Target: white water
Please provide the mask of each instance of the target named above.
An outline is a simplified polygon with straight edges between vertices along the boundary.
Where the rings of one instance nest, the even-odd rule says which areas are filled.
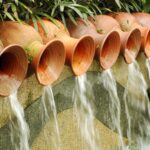
[[[128,65],[128,79],[126,87],[126,93],[128,99],[129,97],[131,105],[136,105],[136,107],[144,111],[146,108],[144,107],[146,107],[145,103],[147,103],[149,101],[147,93],[147,89],[148,87],[146,82],[144,78],[142,72],[141,74],[140,69],[138,64],[135,60],[133,63]]]
[[[101,77],[101,81],[105,89],[108,91],[110,100],[109,103],[109,108],[111,120],[111,124],[115,131],[116,129],[119,135],[119,141],[118,145],[119,149],[123,150],[127,149],[126,148],[124,144],[122,134],[120,122],[121,107],[120,102],[117,91],[116,81],[115,80],[110,69],[103,71]]]
[[[88,82],[86,74],[83,75],[78,77],[76,77],[75,82],[75,88],[73,93],[73,97],[74,107],[73,105],[75,115],[76,115],[78,126],[80,130],[80,132],[84,142],[86,143],[86,150],[100,150],[100,147],[97,142],[98,138],[98,136],[95,130],[94,123],[94,113],[92,105],[92,89],[90,83]]]
[[[52,124],[53,122],[53,132],[54,132],[53,136],[51,140],[52,140],[52,146],[50,146],[54,149],[52,150],[58,150],[62,149],[60,147],[60,135],[58,123],[57,116],[56,106],[54,98],[53,93],[51,86],[45,86],[42,94],[42,120],[43,124],[44,124],[49,121],[51,121]],[[45,132],[45,137],[47,141],[48,144],[50,139],[48,139]],[[49,113],[50,110],[50,115]]]
[[[149,78],[150,80],[150,58],[147,58],[146,61],[146,65],[148,72]]]
[[[13,113],[14,113],[15,116],[17,121],[17,126],[13,120],[10,121],[12,121],[10,126],[11,132],[11,141],[13,146],[15,150],[29,150],[29,142],[28,144],[29,136],[29,129],[24,116],[24,112],[23,108],[18,101],[17,96],[17,92],[15,92],[15,93],[9,96],[11,108]],[[17,134],[17,138],[15,137]]]
[[[124,94],[124,97],[125,107],[128,123],[128,129],[127,134],[130,146],[132,138],[131,132],[132,133],[131,129],[132,119],[136,119],[131,117],[128,106],[131,106],[139,111],[145,112],[146,112],[147,109],[149,104],[149,99],[147,93],[147,85],[143,76],[140,70],[138,63],[135,61],[131,64],[129,64],[128,69],[128,79]],[[145,131],[149,133],[150,129],[150,125],[143,117],[143,121],[141,122],[140,122],[137,120],[138,129],[139,127],[141,136],[137,137],[136,141],[137,141],[138,146],[139,150],[148,150],[147,147],[146,142],[144,142],[144,139],[143,139]],[[134,117],[133,115],[132,117]],[[134,138],[133,140],[135,140]],[[148,123],[145,123],[146,122]],[[150,150],[150,147],[149,148]]]

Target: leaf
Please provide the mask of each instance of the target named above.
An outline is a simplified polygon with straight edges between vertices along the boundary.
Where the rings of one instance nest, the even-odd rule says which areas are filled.
[[[75,11],[82,19],[83,17],[83,16],[81,12],[80,13],[79,9],[75,8],[76,7],[66,6],[68,7]]]
[[[143,6],[144,12],[150,12],[150,1],[149,0],[145,0],[145,3],[144,1]]]
[[[55,5],[51,11],[51,16],[54,16],[55,10],[57,9],[58,5]]]
[[[115,0],[116,3],[121,10],[121,7],[120,0]]]
[[[26,13],[25,15],[25,19],[27,22],[30,18],[29,13]],[[32,17],[32,14],[31,15]]]
[[[60,12],[64,12],[64,5],[60,5]]]
[[[13,13],[17,11],[16,6],[13,4],[11,4],[11,8]]]
[[[36,16],[36,17],[44,30],[46,34],[48,34],[48,30],[43,21],[40,17]]]
[[[137,12],[138,11],[140,10],[140,9],[138,5],[134,2],[131,1],[131,3]]]
[[[130,13],[129,5],[127,4],[125,4],[125,8],[128,13]]]
[[[97,10],[101,15],[102,13],[100,9],[97,5],[93,3],[93,5]]]
[[[10,20],[15,21],[13,16],[9,13],[8,12],[4,12],[4,13]]]
[[[34,17],[36,16],[31,15],[31,19],[32,19],[35,30],[38,31],[38,27],[36,18]]]
[[[65,26],[66,27],[67,27],[66,24],[65,18],[63,13],[60,14],[61,16],[62,21]]]
[[[104,10],[108,12],[112,12],[112,10],[108,8],[103,8],[100,10]]]
[[[95,16],[96,14],[97,16],[97,13],[94,7],[92,6],[90,6],[90,8]]]
[[[58,27],[59,27],[58,23],[57,22],[54,18],[47,14],[42,12],[38,12],[37,14],[47,18],[52,22]]]
[[[0,14],[0,18],[2,22],[4,21],[3,18],[2,14]]]
[[[76,4],[71,4],[70,6],[76,7],[83,11],[84,12],[86,12],[88,14],[92,14],[92,12],[89,8],[88,10],[88,7],[82,5]]]
[[[55,19],[49,15],[43,12],[37,12],[37,14],[47,18],[53,22],[55,22],[56,23]]]
[[[71,12],[68,11],[67,14],[70,20],[76,25],[77,25],[77,21],[76,23],[75,19],[71,13]]]
[[[18,0],[15,0],[16,5],[18,5]]]
[[[17,2],[30,13],[32,14],[32,10],[27,6],[23,3],[19,1]]]

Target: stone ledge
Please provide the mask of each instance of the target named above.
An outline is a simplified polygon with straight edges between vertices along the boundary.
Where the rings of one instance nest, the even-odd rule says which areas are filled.
[[[24,80],[21,86],[18,91],[18,98],[20,102],[24,109],[26,108],[33,103],[36,99],[40,97],[42,93],[42,89],[43,87],[38,83],[34,74],[33,74]],[[125,87],[127,79],[127,66],[128,66],[124,61],[124,59],[120,56],[118,60],[112,69],[115,77],[118,83],[124,87]],[[10,107],[8,98],[0,97],[0,128],[4,126],[9,120],[9,116],[11,115]],[[57,85],[64,80],[68,78],[73,76],[71,69],[67,66],[65,66],[63,71],[60,76],[58,80],[52,85],[53,87]],[[147,70],[144,64],[145,62],[145,58],[144,54],[141,53],[138,58],[138,61],[140,65],[142,72],[149,86],[150,81],[148,79],[148,75]],[[94,60],[91,66],[88,71],[91,72],[102,72],[102,70],[100,67],[98,62]],[[136,93],[135,92],[134,89],[132,92]]]

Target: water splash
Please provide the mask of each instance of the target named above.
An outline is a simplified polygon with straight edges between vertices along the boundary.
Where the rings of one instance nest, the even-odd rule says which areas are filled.
[[[121,128],[120,122],[121,108],[120,101],[118,96],[116,82],[114,78],[110,69],[103,71],[101,77],[101,81],[105,89],[108,91],[110,100],[109,107],[110,114],[111,120],[111,124],[114,130],[118,130],[117,131],[119,135],[119,143],[118,145],[119,149],[125,150],[126,148],[124,144]]]
[[[143,143],[144,131],[148,131],[146,128],[148,127],[149,129],[150,125],[150,124],[146,123],[146,124],[144,123],[148,121],[143,117],[142,116],[142,121],[140,120],[139,122],[138,118],[135,117],[137,116],[131,116],[129,109],[129,106],[131,110],[132,109],[138,110],[138,112],[143,113],[141,112],[146,113],[147,109],[148,111],[149,103],[149,99],[147,93],[147,89],[148,87],[142,74],[140,71],[140,69],[138,64],[135,60],[132,64],[129,64],[128,69],[128,77],[127,84],[125,88],[124,96],[125,108],[126,113],[128,122],[127,137],[128,135],[129,145],[131,145],[133,139],[132,138],[132,133],[131,129],[132,119],[135,120],[135,118],[137,119],[137,123],[136,124],[138,125],[139,131],[140,132],[138,136],[136,136],[136,139],[135,139],[138,145],[138,149],[141,150],[146,150],[146,145],[141,143]]]
[[[84,75],[76,77],[75,82],[75,88],[73,94],[73,99],[74,105],[73,107],[75,115],[77,119],[78,126],[80,130],[81,135],[84,141],[86,146],[86,150],[100,150],[100,147],[97,142],[98,138],[98,136],[96,133],[94,125],[94,114],[93,110],[92,103],[93,96],[91,91],[92,91],[90,83],[88,82],[86,74],[84,74]]]
[[[60,147],[60,135],[58,123],[57,116],[56,106],[54,98],[53,93],[51,86],[45,86],[42,94],[42,113],[43,111],[42,116],[42,123],[44,124],[49,121],[52,121],[53,125],[53,131],[54,133],[52,141],[52,146],[53,150],[58,150],[62,149]],[[45,136],[47,143],[49,143],[49,139],[47,137],[45,132]]]
[[[12,111],[16,117],[17,124],[17,126],[15,121],[11,120],[10,126],[11,134],[11,141],[13,146],[15,150],[29,150],[29,142],[28,144],[29,136],[29,129],[24,116],[24,112],[23,108],[18,101],[17,96],[17,92],[16,92],[14,93],[13,94],[9,96],[10,102],[11,107]]]

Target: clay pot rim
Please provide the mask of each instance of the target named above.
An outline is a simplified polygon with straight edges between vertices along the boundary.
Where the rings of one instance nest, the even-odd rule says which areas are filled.
[[[22,52],[26,58],[25,62],[26,60],[26,68],[25,66],[26,69],[24,74],[23,79],[25,78],[28,70],[28,61],[27,56],[24,49],[19,45],[17,44],[12,44],[10,45],[9,45],[3,48],[0,52],[0,57],[5,53],[9,52],[11,48],[12,49],[13,48],[14,50],[17,46],[17,48],[21,49]],[[16,88],[14,91],[10,91],[13,93],[6,94],[2,94],[1,92],[0,96],[5,97],[10,95],[14,93],[13,92],[17,91],[18,89],[21,85],[23,81],[24,80],[19,81],[18,87],[17,85]]]
[[[89,68],[93,61],[95,54],[96,49],[95,48],[95,44],[94,40],[90,34],[85,34],[87,35],[84,35],[81,37],[77,39],[78,38],[74,38],[78,40],[78,43],[77,41],[73,48],[73,52],[71,58],[71,67],[74,74],[74,75],[79,76],[87,72]],[[92,46],[92,51],[94,51],[93,54],[91,61],[90,63],[89,61],[89,64],[85,70],[83,73],[83,71],[78,74],[75,72],[73,65],[73,59],[75,51],[78,45],[82,40],[87,39],[87,38],[91,40],[92,41],[91,48]]]
[[[40,50],[38,51],[40,51],[38,55],[38,56],[39,57],[34,59],[38,59],[35,67],[36,68],[35,73],[35,74],[37,78],[39,83],[44,86],[51,85],[54,81],[55,83],[55,80],[58,80],[56,79],[50,82],[46,84],[42,82],[39,76],[38,71],[38,67],[40,63],[41,58],[46,49],[50,46],[51,46],[51,44],[59,42],[57,43],[62,44],[64,51],[64,64],[65,62],[66,54],[64,46],[62,42],[58,39],[54,39],[50,41],[44,45],[43,46],[45,47]],[[58,78],[60,76],[56,77]],[[33,59],[32,62],[34,61]]]
[[[146,36],[146,39],[144,39],[143,47],[142,48],[144,51],[145,56],[148,58],[150,58],[150,53],[148,53],[147,46],[147,42],[149,38],[150,40],[150,28],[146,26],[144,26],[144,25],[139,22],[141,21],[138,21],[137,17],[142,17],[147,16],[145,17],[150,17],[150,14],[143,12],[134,12],[136,13],[132,13],[132,14],[136,19],[140,26],[141,24],[142,28],[145,28],[146,32],[147,33],[143,36]]]
[[[121,47],[121,41],[119,33],[118,34],[117,30],[113,29],[111,31],[104,35],[105,36],[103,40],[101,45],[100,46],[100,51],[99,58],[100,56],[101,57],[103,46],[104,48],[105,42],[108,40],[106,39],[110,37],[109,36],[113,35],[111,34],[116,34],[117,35],[120,42],[118,44],[117,42],[119,49],[118,47],[118,52],[115,59],[114,60],[111,64],[112,65],[107,65],[107,67],[103,67],[105,66],[102,64],[100,57],[99,60],[100,59],[99,61],[101,66],[104,70],[110,69],[116,62],[119,56]]]
[[[148,49],[147,51],[147,47],[148,39],[150,44],[150,28],[146,27],[147,29],[146,36],[146,40],[144,42],[144,52],[147,58],[150,58],[150,54]]]
[[[134,12],[130,14],[134,15],[132,16],[135,16],[138,15],[136,16],[140,15],[144,15],[149,16],[150,14],[145,12]]]
[[[127,40],[126,40],[124,54],[123,53],[124,57],[124,58],[127,64],[129,64],[133,63],[137,56],[140,50],[141,44],[141,33],[139,29],[135,27],[136,28],[134,28],[128,32],[129,34],[128,33],[127,38],[128,40]],[[130,54],[130,50],[125,49],[127,48],[127,43],[128,45],[129,38],[131,35],[135,33],[136,32],[138,32],[140,36],[140,41],[139,46],[135,54],[134,58],[130,59],[132,58],[128,55],[129,54],[125,52],[128,51]]]

